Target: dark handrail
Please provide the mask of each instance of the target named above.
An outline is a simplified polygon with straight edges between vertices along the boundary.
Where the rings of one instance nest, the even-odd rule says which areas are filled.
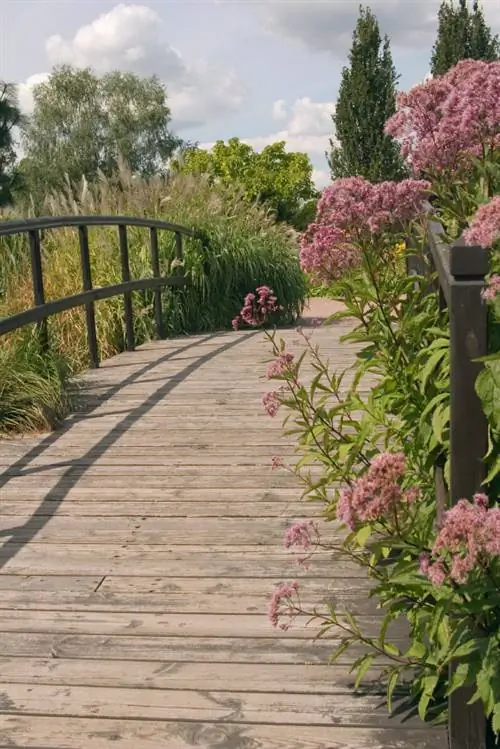
[[[106,226],[121,225],[168,230],[186,236],[197,238],[200,234],[192,229],[174,223],[153,219],[127,216],[95,215],[70,215],[57,217],[44,217],[29,219],[0,221],[0,237],[12,234],[40,230],[46,230],[84,225],[89,226]]]
[[[484,458],[488,447],[488,424],[475,388],[476,379],[483,365],[477,360],[488,353],[487,333],[488,313],[481,294],[489,268],[489,250],[478,246],[468,246],[461,237],[450,245],[446,244],[442,224],[430,219],[427,224],[425,254],[437,277],[429,281],[429,291],[438,291],[441,305],[448,308],[450,323],[450,472],[449,503],[456,504],[460,498],[471,498],[480,489],[485,476]],[[481,703],[468,704],[474,690],[462,688],[455,691],[449,698],[449,749],[486,749],[487,728]],[[425,262],[419,257],[410,256],[408,266],[422,276],[426,274]],[[442,467],[436,465],[436,485],[443,487]]]
[[[203,240],[201,234],[192,229],[174,223],[139,217],[91,215],[47,217],[0,222],[0,238],[23,233],[28,234],[34,303],[32,308],[0,320],[0,336],[11,332],[31,323],[37,323],[40,343],[43,349],[47,351],[49,344],[47,325],[47,318],[62,311],[85,306],[87,333],[91,367],[99,367],[99,358],[94,302],[122,294],[124,298],[124,315],[126,348],[130,351],[135,347],[134,334],[132,296],[133,291],[150,289],[154,291],[155,325],[158,338],[164,338],[161,292],[161,287],[186,285],[185,275],[179,273],[166,276],[161,275],[158,245],[158,229],[173,232],[175,236],[174,260],[172,267],[182,265],[183,253],[182,237],[186,236]],[[75,226],[78,230],[83,291],[77,294],[45,303],[41,242],[44,231]],[[88,226],[118,226],[118,233],[122,283],[94,288],[92,282],[88,235]],[[150,252],[153,277],[132,280],[130,274],[127,230],[128,226],[147,228],[150,233]]]

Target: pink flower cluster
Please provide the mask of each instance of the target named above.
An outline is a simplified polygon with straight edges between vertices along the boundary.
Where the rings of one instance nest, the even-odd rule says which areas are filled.
[[[305,551],[309,551],[313,542],[314,524],[312,520],[306,521],[299,521],[295,523],[286,530],[284,538],[284,544],[285,548],[289,548],[293,546],[297,547]]]
[[[361,523],[374,521],[387,517],[397,509],[403,502],[409,503],[415,500],[418,495],[415,491],[404,491],[401,487],[401,482],[406,470],[405,456],[401,453],[381,453],[373,459],[366,473],[356,480],[353,485],[342,492],[337,509],[337,517],[353,531]]]
[[[290,583],[280,585],[273,593],[268,612],[270,621],[275,628],[279,628],[283,630],[287,630],[291,623],[298,613],[298,609],[294,604],[293,599],[297,594],[299,587],[298,581],[294,581]],[[288,617],[288,621],[282,621],[282,617]]]
[[[500,146],[500,62],[487,63],[482,61],[463,60],[445,74],[413,87],[409,92],[400,94],[397,101],[398,111],[386,123],[385,132],[400,141],[403,155],[416,173],[432,174],[443,169],[455,170],[471,156],[481,156],[484,147],[494,148]]]
[[[477,211],[470,224],[469,228],[464,231],[464,239],[468,245],[476,245],[486,248],[490,248],[496,241],[500,239],[500,195],[494,197],[487,203],[481,206]]]
[[[271,391],[263,395],[261,402],[264,409],[265,409],[269,416],[274,417],[277,413],[281,405],[281,401],[280,397],[283,391],[281,388],[278,390]]]
[[[281,352],[269,365],[266,372],[266,377],[269,379],[282,376],[291,370],[290,368],[294,360],[294,355],[286,352]]]
[[[253,327],[257,327],[264,324],[267,320],[270,313],[275,313],[283,310],[282,306],[278,305],[276,296],[274,294],[273,290],[266,286],[261,286],[256,289],[256,293],[248,293],[245,298],[243,306],[239,314],[233,319],[232,324],[233,329],[237,330],[241,322]]]
[[[400,182],[386,182],[373,184],[361,177],[350,177],[337,180],[324,191],[318,204],[316,218],[303,235],[301,241],[300,257],[303,270],[323,281],[341,277],[347,271],[358,266],[360,261],[359,237],[379,233],[415,218],[423,209],[423,203],[430,190],[430,184],[422,180],[404,180]]]
[[[482,292],[482,296],[484,300],[488,301],[492,301],[500,296],[500,275],[494,274],[489,278],[487,286]]]
[[[435,585],[440,586],[448,579],[460,584],[465,583],[472,571],[480,565],[485,564],[493,558],[500,556],[500,507],[488,508],[488,497],[483,494],[476,494],[472,503],[463,498],[451,509],[445,513],[440,531],[432,549],[431,556],[423,554],[420,561],[420,570]]]

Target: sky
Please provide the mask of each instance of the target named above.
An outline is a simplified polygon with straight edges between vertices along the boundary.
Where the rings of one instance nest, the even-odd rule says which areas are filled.
[[[166,86],[174,130],[182,137],[208,147],[216,140],[237,136],[258,149],[278,140],[286,141],[288,150],[308,152],[314,166],[314,178],[319,187],[327,183],[329,178],[325,155],[333,129],[331,117],[358,13],[359,0],[162,0],[130,3],[95,0],[0,0],[0,79],[18,83],[22,108],[28,114],[32,106],[32,86],[45,79],[54,65],[66,63],[105,72],[111,70],[129,70],[142,75],[158,74]],[[439,0],[373,0],[369,5],[378,18],[382,33],[389,35],[402,91],[421,81],[428,72],[431,48],[434,41]],[[498,33],[500,29],[500,0],[483,0],[486,19]]]

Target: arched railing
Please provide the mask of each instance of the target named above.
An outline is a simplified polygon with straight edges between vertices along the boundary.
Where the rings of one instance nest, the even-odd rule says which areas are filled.
[[[81,306],[85,306],[87,334],[91,367],[96,368],[100,365],[95,316],[95,302],[123,294],[126,350],[131,351],[135,348],[134,334],[132,292],[149,289],[154,290],[154,304],[156,333],[159,338],[164,338],[161,292],[162,287],[185,285],[186,280],[182,272],[164,276],[160,275],[160,262],[158,246],[158,231],[174,232],[175,238],[175,259],[180,266],[183,259],[183,237],[202,238],[194,230],[172,223],[150,219],[125,216],[77,215],[71,216],[38,218],[0,222],[0,238],[17,234],[28,234],[34,306],[22,312],[0,319],[0,336],[33,323],[37,323],[42,348],[49,348],[47,318],[58,313]],[[75,226],[78,231],[83,292],[48,302],[45,301],[42,256],[42,231]],[[118,233],[122,283],[93,288],[88,236],[88,226],[117,226]],[[150,256],[153,277],[131,280],[127,231],[130,226],[150,229]]]

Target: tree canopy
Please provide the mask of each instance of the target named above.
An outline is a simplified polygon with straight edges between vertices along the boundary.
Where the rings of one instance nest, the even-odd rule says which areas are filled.
[[[500,55],[500,48],[497,36],[493,36],[491,29],[486,24],[483,11],[478,0],[474,0],[471,11],[466,0],[458,0],[458,4],[451,0],[443,0],[439,10],[437,38],[433,48],[431,60],[431,72],[433,76],[444,74],[461,60],[470,59],[489,61],[497,60]]]
[[[13,191],[18,183],[18,175],[15,165],[16,156],[13,138],[13,129],[21,124],[22,119],[18,104],[16,86],[5,82],[0,82],[0,207],[10,204],[13,199]]]
[[[132,172],[147,177],[164,170],[168,159],[181,142],[170,130],[170,110],[167,105],[165,88],[157,77],[142,78],[132,73],[114,71],[99,77],[90,68],[76,69],[69,66],[62,66],[54,69],[48,80],[34,87],[34,110],[23,129],[23,146],[25,154],[22,167],[30,187],[34,190],[54,190],[63,186],[66,174],[72,183],[78,181],[84,176],[90,181],[95,178],[99,170],[109,177],[117,168],[120,158],[128,165]]]
[[[205,173],[213,180],[229,186],[239,186],[249,200],[266,204],[275,212],[278,220],[288,222],[294,225],[300,224],[305,205],[316,197],[317,193],[312,178],[313,167],[307,154],[303,153],[286,151],[284,141],[274,143],[265,147],[260,153],[237,138],[232,138],[226,143],[221,140],[216,142],[210,151],[196,147],[189,148],[184,152],[182,162],[179,166],[186,173]]]
[[[402,178],[405,172],[397,143],[384,133],[384,124],[395,112],[396,85],[398,77],[393,63],[388,36],[382,39],[377,19],[369,8],[360,7],[359,17],[353,35],[353,41],[349,56],[349,66],[343,68],[335,114],[331,116],[335,126],[335,138],[330,141],[331,149],[329,163],[333,179],[351,176],[361,176],[373,182]]]

